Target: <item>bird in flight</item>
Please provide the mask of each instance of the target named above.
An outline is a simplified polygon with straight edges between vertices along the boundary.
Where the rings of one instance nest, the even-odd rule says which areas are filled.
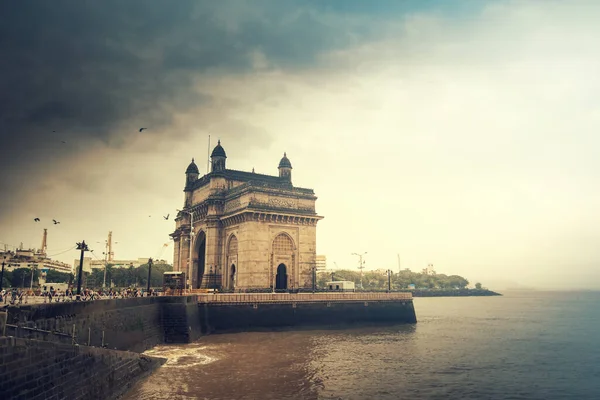
[[[35,219],[34,217],[34,221],[36,222],[40,222],[40,219],[36,217]]]
[[[58,224],[60,224],[60,222],[54,219],[52,220],[55,225]]]
[[[164,219],[167,220],[169,219],[170,214],[167,214],[167,216],[163,216]]]
[[[143,127],[139,129],[139,132],[143,132],[141,131],[148,129]]]

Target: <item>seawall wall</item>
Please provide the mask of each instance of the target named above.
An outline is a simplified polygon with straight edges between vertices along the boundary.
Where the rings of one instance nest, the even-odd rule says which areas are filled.
[[[282,327],[327,327],[343,325],[378,323],[386,324],[401,323],[416,323],[416,316],[412,300],[405,301],[363,301],[299,302],[245,303],[230,304],[222,303],[200,303],[200,318],[202,333],[214,333],[230,331],[241,331]]]
[[[0,396],[4,399],[68,399],[72,400],[81,399],[91,400],[116,398],[127,390],[137,381],[146,376],[163,363],[165,359],[150,357],[135,353],[99,348],[66,344],[5,336],[0,338]]]
[[[329,326],[368,323],[416,323],[416,316],[412,297],[388,296],[384,294],[328,295],[332,297],[301,295],[276,295],[264,295],[172,296],[44,304],[9,308],[6,335],[34,339],[142,352],[162,343],[186,343],[196,340],[203,334],[236,330],[268,329],[278,327]]]
[[[182,297],[152,297],[103,300],[91,302],[73,302],[27,305],[8,308],[8,317],[6,335],[64,343],[71,343],[138,352],[142,352],[161,343],[184,343],[197,338],[200,334],[199,316],[196,296],[184,296]],[[181,333],[187,331],[185,335]]]

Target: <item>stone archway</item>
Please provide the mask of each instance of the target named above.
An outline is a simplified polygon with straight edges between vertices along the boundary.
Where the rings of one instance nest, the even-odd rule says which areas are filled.
[[[286,289],[294,289],[296,280],[295,271],[295,265],[296,259],[295,255],[296,249],[292,239],[286,232],[281,232],[273,240],[272,245],[270,283],[271,287],[277,290]],[[285,283],[280,281],[284,276],[286,280]]]
[[[191,273],[190,279],[192,280],[192,287],[196,289],[201,287],[205,272],[206,250],[206,235],[204,231],[200,231],[197,236],[195,241],[193,263],[193,270]]]
[[[282,263],[278,265],[277,270],[275,282],[275,289],[278,290],[286,290],[288,287],[287,283],[288,281],[287,273],[287,269],[285,264]]]

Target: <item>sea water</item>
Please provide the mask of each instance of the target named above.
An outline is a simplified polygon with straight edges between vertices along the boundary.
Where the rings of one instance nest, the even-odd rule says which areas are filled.
[[[151,377],[133,387],[126,399],[514,399],[600,399],[600,292],[528,292],[507,293],[500,297],[414,298],[418,321],[415,325],[378,326],[323,330],[285,330],[274,332],[252,332],[209,335],[189,345],[156,347],[147,354],[166,357],[169,361]]]

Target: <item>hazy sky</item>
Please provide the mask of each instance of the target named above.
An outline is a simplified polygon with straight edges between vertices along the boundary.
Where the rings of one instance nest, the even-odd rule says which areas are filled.
[[[284,150],[293,164],[293,184],[316,190],[318,213],[326,217],[318,225],[318,253],[327,255],[330,267],[357,267],[358,259],[350,254],[366,252],[366,268],[398,268],[397,253],[403,267],[419,270],[431,263],[440,273],[459,274],[484,283],[502,279],[542,288],[600,288],[600,156],[600,51],[600,1],[356,1],[63,1],[4,2],[0,7],[0,171],[0,243],[40,247],[42,228],[49,228],[49,254],[70,263],[79,255],[75,250],[63,252],[84,238],[100,254],[108,231],[112,229],[116,258],[156,257],[175,225],[161,217],[183,205],[184,171],[193,156],[204,173],[207,159],[207,137],[220,138],[228,156],[228,168],[275,174]],[[172,260],[172,243],[161,256]]]

